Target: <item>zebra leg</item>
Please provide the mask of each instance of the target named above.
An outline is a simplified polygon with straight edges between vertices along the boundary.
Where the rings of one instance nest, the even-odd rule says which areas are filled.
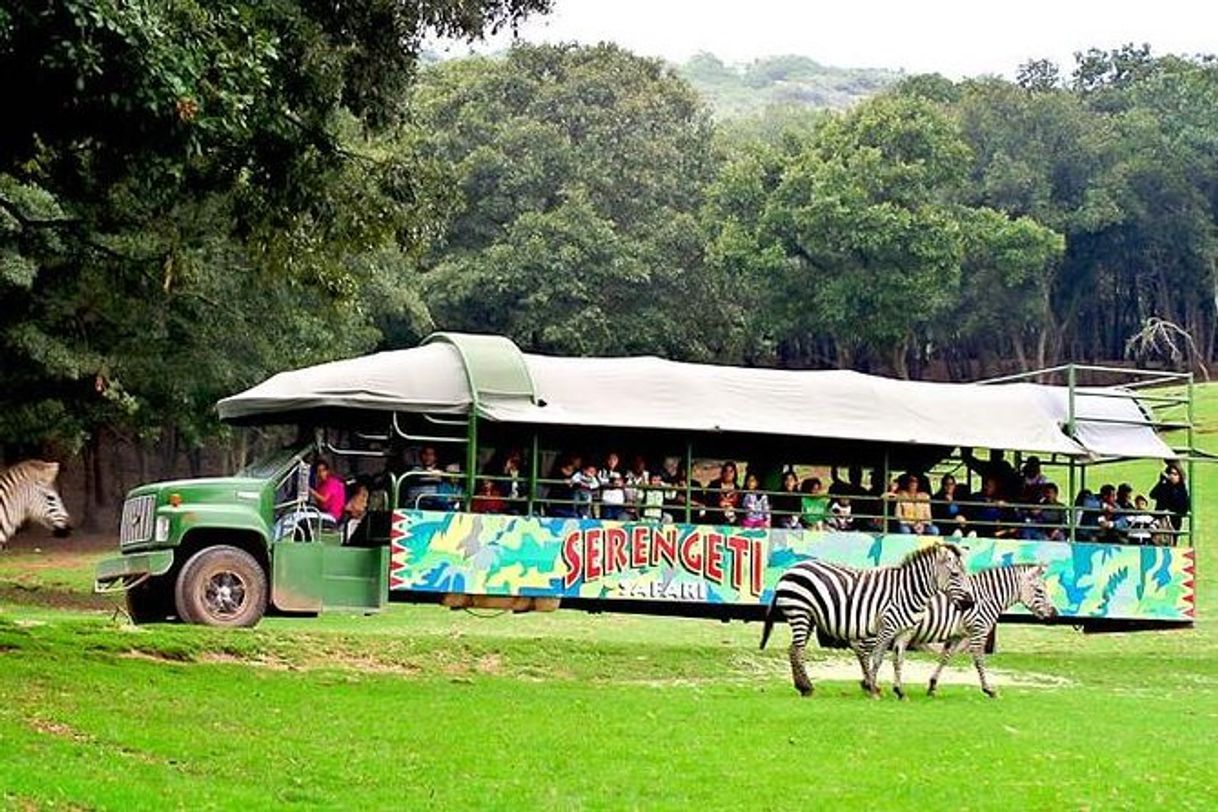
[[[927,694],[931,696],[936,694],[939,679],[944,668],[958,649],[964,642],[964,638],[960,638],[945,642],[940,652],[937,664],[928,682]]]
[[[893,689],[894,694],[901,700],[907,699],[902,683],[902,669],[904,657],[906,649],[906,641],[898,639],[893,646],[893,672],[894,676]]]
[[[894,640],[895,632],[888,624],[884,624],[874,642],[874,647],[868,660],[868,679],[870,683],[870,692],[872,697],[878,699],[881,693],[878,683],[878,673],[884,657]]]
[[[870,679],[868,663],[869,657],[869,650],[865,641],[856,641],[851,644],[851,648],[857,658],[862,674],[862,678],[859,682],[860,687],[867,693],[872,693],[872,685]]]
[[[814,687],[807,673],[804,658],[805,647],[792,642],[789,651],[789,656],[794,686],[803,697],[811,696],[814,692]]]
[[[792,634],[792,641],[789,651],[789,658],[794,686],[801,695],[806,697],[813,695],[814,687],[807,673],[804,656],[809,635],[810,618],[806,617],[789,617]]]
[[[988,632],[970,638],[970,647],[974,663],[979,676],[982,691],[991,698],[997,698],[998,692],[989,683],[985,666],[985,643]]]

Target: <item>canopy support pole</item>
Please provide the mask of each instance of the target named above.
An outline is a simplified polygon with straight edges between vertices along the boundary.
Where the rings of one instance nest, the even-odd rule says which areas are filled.
[[[477,418],[476,411],[471,409],[468,421],[466,493],[467,494],[466,509],[472,510],[474,497],[476,493],[476,485],[478,454],[477,429]]]
[[[889,525],[889,504],[891,500],[888,497],[891,478],[889,450],[885,448],[883,464],[883,478],[881,486],[880,500],[881,506],[881,522],[880,532],[884,534],[888,533]]]
[[[535,504],[537,489],[537,485],[539,462],[539,443],[538,434],[535,429],[532,434],[531,452],[528,491],[527,514],[531,517],[535,515]]]
[[[1188,529],[1187,546],[1195,548],[1196,542],[1196,530],[1199,526],[1196,513],[1198,502],[1195,496],[1194,463],[1195,456],[1194,433],[1195,418],[1194,405],[1194,373],[1189,372],[1187,379],[1187,433],[1188,457],[1186,461],[1187,470],[1188,516]],[[1175,534],[1172,539],[1173,547],[1179,544],[1179,534]]]
[[[687,525],[693,522],[693,486],[690,484],[693,479],[693,439],[686,438],[686,521]]]
[[[1068,538],[1071,543],[1076,541],[1077,512],[1074,503],[1077,494],[1076,487],[1076,474],[1075,459],[1071,457],[1068,463],[1068,489],[1065,503],[1068,507]]]

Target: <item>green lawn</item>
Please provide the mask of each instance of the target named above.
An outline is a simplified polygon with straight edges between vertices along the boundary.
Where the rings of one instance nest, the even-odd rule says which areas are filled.
[[[1003,627],[992,666],[1010,675],[1048,675],[1064,683],[1053,687],[1003,687],[999,700],[987,700],[972,683],[947,685],[934,700],[915,690],[907,703],[867,700],[852,681],[822,682],[814,699],[800,699],[789,684],[783,629],[767,652],[757,651],[758,625],[578,614],[478,617],[431,607],[396,607],[376,617],[271,618],[254,631],[221,632],[184,626],[133,629],[90,607],[85,597],[93,555],[4,554],[0,564],[0,797],[11,808],[173,808],[296,807],[564,809],[675,808],[770,809],[827,802],[850,807],[1001,809],[1213,807],[1218,758],[1209,740],[1218,723],[1218,590],[1209,574],[1218,571],[1218,511],[1203,509],[1198,626],[1190,631],[1088,636],[1063,628]],[[1196,487],[1205,500],[1218,491],[1218,466],[1199,466]],[[1154,466],[1113,470],[1113,478],[1153,483]],[[1207,398],[1206,416],[1218,427],[1218,398]]]

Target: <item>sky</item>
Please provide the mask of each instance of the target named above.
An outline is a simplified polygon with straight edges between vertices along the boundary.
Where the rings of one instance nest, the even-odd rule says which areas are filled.
[[[798,54],[837,67],[884,67],[916,73],[938,72],[953,78],[983,74],[1013,75],[1018,65],[1032,58],[1053,58],[1069,72],[1074,52],[1092,47],[1112,48],[1128,42],[1150,43],[1155,54],[1218,52],[1218,4],[1207,0],[1141,0],[1019,0],[1015,2],[928,0],[923,2],[836,0],[830,2],[759,0],[733,3],[689,0],[555,0],[552,13],[528,19],[519,29],[519,38],[531,42],[615,42],[637,53],[681,62],[699,51],[708,51],[733,64],[763,56]],[[511,34],[501,34],[473,47],[480,52],[500,50],[512,42]],[[468,44],[439,42],[431,45],[449,57],[471,52]]]

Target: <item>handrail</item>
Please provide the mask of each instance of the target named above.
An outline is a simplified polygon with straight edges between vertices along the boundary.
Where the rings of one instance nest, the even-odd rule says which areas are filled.
[[[465,443],[469,440],[468,436],[461,437],[422,435],[412,435],[401,428],[399,424],[399,416],[397,412],[392,412],[392,427],[395,433],[403,439],[414,442],[427,443]],[[464,422],[460,425],[466,425]]]

